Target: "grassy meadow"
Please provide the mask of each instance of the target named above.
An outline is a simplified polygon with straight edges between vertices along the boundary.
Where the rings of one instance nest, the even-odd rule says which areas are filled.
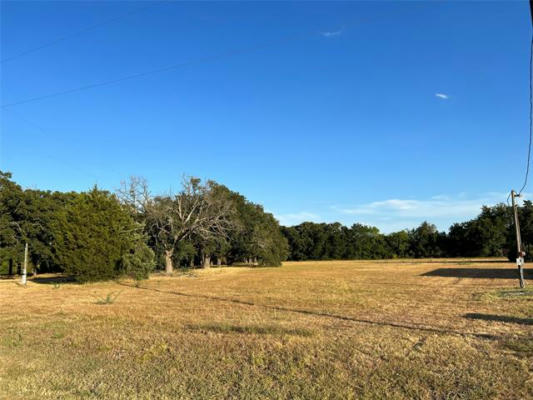
[[[129,280],[79,285],[43,275],[23,287],[8,279],[0,279],[0,399],[372,399],[376,398],[411,399],[533,399],[533,291],[518,292],[514,265],[500,260],[403,260],[381,261],[286,262],[281,268],[226,267],[182,272],[170,277],[157,274],[139,284]]]

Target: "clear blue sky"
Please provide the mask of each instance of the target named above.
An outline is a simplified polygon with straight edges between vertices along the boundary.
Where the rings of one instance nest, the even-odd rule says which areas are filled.
[[[446,230],[451,223],[475,216],[481,204],[504,201],[508,189],[521,187],[527,154],[530,20],[527,2],[299,2],[295,3],[221,2],[16,2],[1,2],[1,101],[4,105],[182,63],[181,67],[90,89],[2,108],[0,169],[11,171],[22,186],[56,190],[86,190],[94,184],[112,190],[131,174],[147,177],[154,192],[177,191],[183,173],[217,180],[274,213],[284,225],[309,220],[371,223],[386,232],[413,227],[426,219]]]

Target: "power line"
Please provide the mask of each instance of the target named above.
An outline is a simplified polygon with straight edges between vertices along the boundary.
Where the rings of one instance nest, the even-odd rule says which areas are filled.
[[[527,162],[526,171],[523,185],[519,192],[517,193],[512,189],[510,195],[512,202],[512,208],[514,220],[517,248],[516,266],[518,267],[519,283],[521,289],[525,288],[525,283],[523,274],[524,258],[526,254],[523,245],[521,238],[518,210],[518,206],[516,203],[516,198],[521,197],[521,193],[527,185],[530,167],[531,151],[533,131],[533,84],[532,80],[533,64],[533,31],[531,35],[530,51],[529,74],[529,138]],[[529,0],[531,24],[533,28],[533,0]]]
[[[67,164],[70,169],[74,169],[86,176],[88,176],[96,181],[98,180],[97,175],[84,168],[81,168],[78,164],[74,165],[73,163],[69,163],[64,160],[58,160],[57,156],[53,156],[49,154],[44,154],[40,151],[39,156],[49,159],[49,160],[58,161],[62,164]],[[30,125],[37,130],[43,135],[49,137],[51,136],[43,127],[32,121],[28,119],[22,114],[20,112],[13,109],[9,109],[10,112],[14,113],[22,120],[28,125]]]
[[[262,43],[256,45],[243,48],[230,50],[217,54],[179,63],[173,64],[166,66],[125,76],[120,78],[81,86],[40,96],[29,98],[14,102],[0,105],[0,107],[5,108],[32,102],[63,95],[91,89],[110,85],[124,81],[184,67],[191,65],[207,63],[228,57],[249,53],[276,45],[304,38],[313,35],[317,35],[318,31],[315,30],[286,36],[279,39]],[[369,21],[365,19],[357,18],[349,23],[342,26],[345,27],[362,24]]]
[[[13,56],[2,59],[0,63],[8,62],[18,58],[32,53],[54,45],[60,42],[64,41],[73,37],[79,36],[87,32],[105,25],[107,25],[128,17],[132,15],[137,14],[147,9],[152,8],[160,3],[153,3],[148,6],[143,7],[127,13],[98,23],[93,25],[87,26],[79,30],[64,36],[55,39],[45,43],[41,45],[21,52]]]
[[[129,75],[116,79],[90,84],[31,98],[25,99],[11,103],[3,104],[1,108],[6,108],[14,106],[42,100],[54,97],[96,88],[110,85],[124,81],[168,71],[192,65],[206,63],[229,57],[248,53],[273,46],[274,45],[283,43],[303,38],[309,36],[309,34],[301,34],[297,35],[293,35],[278,40],[272,41],[249,47],[222,52],[218,54],[184,62],[174,64],[154,69]]]
[[[529,78],[529,138],[528,151],[526,171],[523,185],[517,194],[520,195],[527,185],[530,167],[531,151],[532,146],[533,128],[533,83],[532,79],[533,67],[533,35],[532,35],[530,47],[530,55]]]
[[[531,152],[533,133],[533,82],[532,78],[533,70],[533,34],[532,32],[530,47],[529,77],[529,137],[528,152],[526,170],[524,182],[521,188],[518,193],[518,196],[520,196],[522,192],[528,184],[528,179],[530,167]],[[533,0],[529,0],[530,10],[530,14],[532,26],[533,26]]]

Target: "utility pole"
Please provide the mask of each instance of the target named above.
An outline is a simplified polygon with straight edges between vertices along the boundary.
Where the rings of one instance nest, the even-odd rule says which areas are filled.
[[[26,241],[25,245],[24,260],[22,275],[21,282],[22,285],[26,285],[27,272],[28,254],[28,244]]]
[[[520,230],[518,214],[518,207],[515,201],[515,197],[521,197],[513,189],[511,192],[512,204],[514,219],[516,235],[517,245],[517,255],[516,262],[518,269],[520,288],[525,288],[525,283],[523,275],[523,269],[525,252],[523,249]]]

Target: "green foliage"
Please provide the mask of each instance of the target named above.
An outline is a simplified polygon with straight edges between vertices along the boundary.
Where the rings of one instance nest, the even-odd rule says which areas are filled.
[[[418,258],[445,257],[445,252],[444,247],[446,235],[437,231],[436,226],[427,222],[423,222],[419,227],[409,232],[409,252],[411,257]]]
[[[74,276],[76,280],[82,282],[112,279],[122,274],[124,258],[134,252],[138,241],[138,225],[126,210],[122,207],[114,196],[105,191],[100,191],[96,187],[89,192],[81,194],[61,212],[57,221],[55,247],[55,257],[66,273]],[[133,256],[144,261],[144,255],[139,254]]]
[[[0,260],[9,259],[20,260],[22,252],[23,231],[20,226],[23,218],[19,211],[19,207],[23,200],[23,192],[20,186],[16,184],[11,180],[12,174],[0,171]]]
[[[29,243],[31,265],[36,266],[37,272],[54,272],[60,270],[60,266],[54,261],[53,246],[56,232],[54,230],[60,211],[76,197],[76,193],[62,193],[27,189],[23,191],[20,186],[11,181],[11,174],[0,172],[0,260],[7,260],[7,264],[22,262],[24,243]]]
[[[24,190],[24,202],[22,208],[25,212],[23,224],[26,238],[29,244],[31,262],[36,267],[37,272],[56,271],[61,267],[54,262],[53,245],[56,236],[59,233],[54,231],[54,226],[61,211],[65,206],[73,201],[77,194],[69,193],[48,192],[36,190]]]
[[[227,257],[230,262],[243,262],[247,263],[251,260],[256,261],[258,265],[269,266],[278,266],[288,257],[288,246],[287,239],[283,236],[278,221],[274,218],[272,214],[265,212],[262,206],[249,202],[245,197],[220,185],[219,190],[224,190],[228,191],[232,204],[235,209],[233,229],[229,234],[227,250]]]
[[[262,206],[252,203],[240,194],[212,181],[202,182],[196,178],[186,179],[182,190],[175,196],[150,196],[146,180],[133,177],[130,186],[123,185],[119,193],[122,203],[113,195],[95,188],[87,193],[65,193],[23,189],[13,181],[10,173],[0,172],[0,272],[15,271],[22,261],[24,244],[29,243],[31,265],[39,272],[66,272],[82,282],[114,278],[125,274],[137,280],[147,278],[156,265],[179,266],[210,265],[210,261],[225,264],[239,263],[277,266],[285,259],[296,260],[360,259],[448,257],[486,257],[507,255],[511,261],[516,258],[516,242],[510,208],[502,204],[491,207],[483,207],[478,217],[452,226],[448,233],[440,232],[427,221],[414,229],[384,234],[374,227],[357,224],[347,227],[339,223],[317,223],[305,222],[297,226],[281,227],[272,214],[265,212]],[[527,201],[518,209],[527,261],[533,260],[533,204]]]
[[[506,241],[511,231],[507,209],[502,204],[494,207],[483,207],[481,215],[474,220],[452,226],[449,233],[439,232],[434,225],[424,222],[415,229],[396,232],[387,235],[380,233],[378,228],[356,224],[349,228],[337,223],[330,224],[305,222],[297,226],[281,228],[289,244],[289,260],[363,259],[410,258],[426,258],[464,256],[500,256],[506,253]],[[525,236],[533,242],[533,223],[531,223],[531,236]],[[524,211],[523,220],[529,220]]]
[[[164,252],[166,273],[171,273],[173,269],[173,262],[176,250],[182,241],[189,241],[196,242],[204,259],[209,260],[206,250],[212,251],[213,247],[211,242],[225,238],[232,227],[232,217],[235,211],[229,198],[227,191],[219,190],[221,186],[212,181],[207,181],[203,183],[197,178],[192,177],[182,180],[182,190],[175,196],[157,196],[146,203],[144,218],[146,232],[155,248],[161,252]]]
[[[194,266],[194,261],[198,253],[197,249],[192,241],[185,239],[177,243],[174,253],[173,260],[176,266],[189,267],[192,263]],[[164,256],[159,264],[162,265],[164,264]]]
[[[410,245],[409,238],[409,232],[405,230],[404,231],[394,232],[388,235],[386,235],[385,239],[390,252],[391,258],[405,258],[409,256],[409,249]]]
[[[513,231],[510,209],[504,205],[498,205],[493,207],[483,207],[480,215],[475,219],[462,223],[452,225],[448,235],[448,255],[453,256],[483,257],[494,256],[501,256],[505,255],[508,245],[507,241],[509,236]]]
[[[392,254],[385,236],[381,234],[377,228],[359,224],[355,224],[350,228],[345,227],[338,223],[329,224],[323,223],[319,224],[308,222],[293,227],[283,228],[283,233],[288,240],[290,251],[289,259],[296,260],[363,259],[370,259],[391,258]]]
[[[518,209],[521,231],[521,237],[526,254],[525,259],[527,261],[533,261],[533,202],[525,200],[523,206]],[[515,237],[514,225],[510,223],[510,228],[507,235],[506,241],[507,253],[509,260],[515,261],[517,254],[516,235]],[[507,219],[511,222],[511,214],[509,213]]]
[[[142,240],[138,240],[135,246],[130,251],[122,256],[120,269],[124,274],[138,281],[148,278],[150,273],[155,269],[155,256],[153,250],[146,245]]]

